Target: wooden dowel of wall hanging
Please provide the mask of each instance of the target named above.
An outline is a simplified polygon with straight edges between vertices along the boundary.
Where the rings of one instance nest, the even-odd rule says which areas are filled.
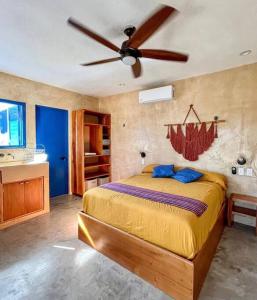
[[[209,124],[213,122],[216,123],[223,123],[227,121],[225,120],[216,120],[218,121],[212,120],[214,121],[209,121],[203,122],[199,123],[201,122],[190,122],[183,124],[179,123],[175,124],[164,124],[164,126],[176,126],[180,125],[195,124],[199,124],[199,125],[203,123]]]

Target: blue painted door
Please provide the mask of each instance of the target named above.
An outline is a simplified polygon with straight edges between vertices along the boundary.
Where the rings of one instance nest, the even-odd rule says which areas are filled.
[[[42,144],[45,146],[46,152],[48,156],[49,165],[50,169],[50,196],[53,197],[60,195],[67,194],[68,192],[68,111],[66,110],[36,105],[36,141],[37,145]]]

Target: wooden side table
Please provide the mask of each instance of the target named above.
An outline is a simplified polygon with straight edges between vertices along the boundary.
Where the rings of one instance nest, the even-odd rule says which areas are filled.
[[[232,193],[228,201],[228,208],[227,212],[228,226],[231,226],[233,222],[233,214],[246,215],[254,217],[256,217],[256,236],[257,234],[257,197],[247,195],[239,194]],[[256,207],[256,209],[254,209],[243,207],[236,206],[234,205],[235,201],[241,202],[243,203],[254,204]]]

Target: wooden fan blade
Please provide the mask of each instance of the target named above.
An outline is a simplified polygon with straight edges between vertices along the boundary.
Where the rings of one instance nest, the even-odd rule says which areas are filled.
[[[117,52],[119,52],[120,49],[118,47],[96,33],[92,31],[74,19],[73,18],[69,18],[67,22],[72,26],[88,36],[96,41],[109,48]]]
[[[173,8],[169,6],[163,6],[156,12],[138,28],[138,30],[132,35],[127,44],[127,46],[133,48],[137,48],[147,40],[173,13],[178,12]]]
[[[121,59],[120,57],[115,57],[117,58],[103,59],[105,60],[93,61],[95,62],[81,64],[81,66],[89,66],[101,64],[112,62],[117,61]]]
[[[188,59],[188,55],[180,53],[170,51],[153,49],[139,49],[139,53],[140,52],[142,57],[154,59],[166,60],[170,61],[187,62]]]
[[[142,67],[139,59],[138,58],[135,64],[130,67],[132,67],[132,71],[135,78],[137,78],[141,76],[142,71]]]

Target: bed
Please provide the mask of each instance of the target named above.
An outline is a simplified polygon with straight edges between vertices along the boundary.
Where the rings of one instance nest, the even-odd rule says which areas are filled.
[[[119,181],[118,185],[159,192],[179,197],[185,197],[186,200],[195,199],[206,208],[200,215],[187,208],[154,201],[108,188],[108,185],[92,189],[85,193],[83,200],[83,210],[79,215],[79,238],[100,252],[111,258],[176,299],[197,299],[223,230],[224,224],[226,180],[223,175],[202,171],[204,175],[200,180],[188,184],[184,184],[170,178],[152,178],[151,174],[154,164],[145,168],[144,173]]]

